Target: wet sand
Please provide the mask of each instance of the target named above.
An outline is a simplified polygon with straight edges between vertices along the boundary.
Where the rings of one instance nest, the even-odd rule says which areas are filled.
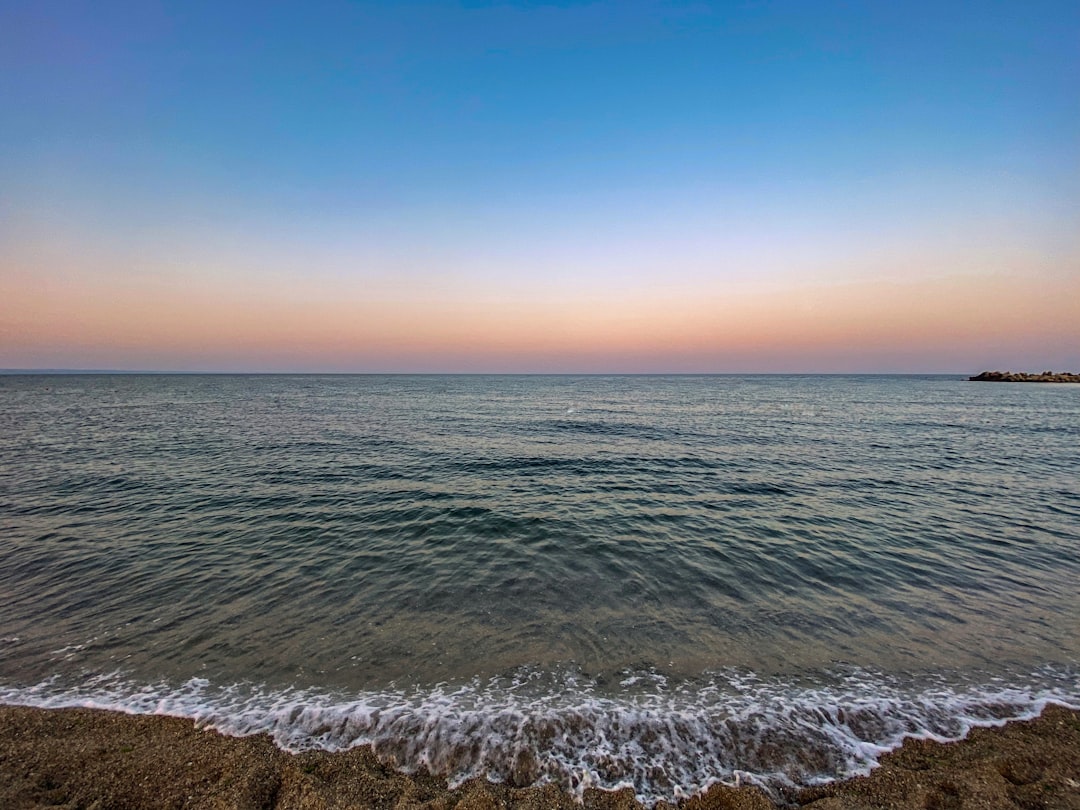
[[[367,746],[340,753],[313,752],[294,755],[283,752],[265,735],[235,738],[198,728],[190,720],[83,709],[47,710],[0,705],[0,809],[63,807],[101,810],[135,808],[270,808],[304,810],[363,808],[458,810],[580,808],[573,798],[554,787],[517,787],[474,780],[451,791],[441,779],[422,774],[409,777],[379,762]],[[788,806],[830,810],[842,808],[1080,808],[1080,712],[1050,705],[1038,719],[973,731],[965,741],[946,744],[912,740],[883,758],[882,766],[868,776],[801,790],[779,798]],[[775,805],[756,788],[719,786],[680,805],[688,810],[764,810]],[[628,790],[614,793],[592,790],[584,794],[584,808],[623,810],[640,807]]]

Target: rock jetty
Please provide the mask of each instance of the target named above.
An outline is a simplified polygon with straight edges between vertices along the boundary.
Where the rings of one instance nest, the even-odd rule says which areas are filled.
[[[975,376],[969,377],[969,381],[1010,382],[1059,383],[1080,383],[1080,373],[1045,371],[1041,373],[1023,373],[1007,371],[986,371]]]

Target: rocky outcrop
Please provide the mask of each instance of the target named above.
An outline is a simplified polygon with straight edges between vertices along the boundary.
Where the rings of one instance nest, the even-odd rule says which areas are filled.
[[[969,377],[969,381],[1010,382],[1063,383],[1080,383],[1080,374],[1075,373],[1046,371],[1034,374],[1030,373],[1022,373],[1007,371],[985,371],[976,376]]]

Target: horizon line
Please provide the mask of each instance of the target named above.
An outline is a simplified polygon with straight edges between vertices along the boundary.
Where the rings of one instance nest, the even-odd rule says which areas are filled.
[[[598,371],[594,372],[556,371],[533,372],[527,371],[311,371],[177,370],[129,369],[28,368],[0,368],[0,375],[9,376],[87,375],[176,376],[543,376],[778,376],[970,376],[972,372],[866,371],[831,372],[815,371],[646,371],[636,372]]]

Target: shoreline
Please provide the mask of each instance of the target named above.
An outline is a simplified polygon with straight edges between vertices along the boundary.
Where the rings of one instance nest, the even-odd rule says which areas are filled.
[[[581,803],[554,785],[515,786],[473,779],[451,790],[445,780],[423,773],[408,775],[377,759],[369,745],[338,752],[316,751],[293,754],[276,747],[267,734],[231,738],[182,718],[79,708],[47,709],[0,704],[0,806],[13,810],[60,805],[72,807],[267,808],[318,810],[334,808],[428,808],[432,810],[489,810],[495,808],[629,810],[640,807],[631,790],[609,791],[587,788]],[[900,748],[882,756],[881,765],[869,774],[784,792],[773,800],[757,787],[717,785],[676,805],[691,810],[760,810],[780,806],[833,810],[880,807],[914,808],[1007,807],[1080,808],[1080,711],[1049,703],[1038,719],[1013,721],[999,727],[973,729],[962,741],[941,743],[923,739],[907,739]],[[673,807],[661,801],[656,808]]]

